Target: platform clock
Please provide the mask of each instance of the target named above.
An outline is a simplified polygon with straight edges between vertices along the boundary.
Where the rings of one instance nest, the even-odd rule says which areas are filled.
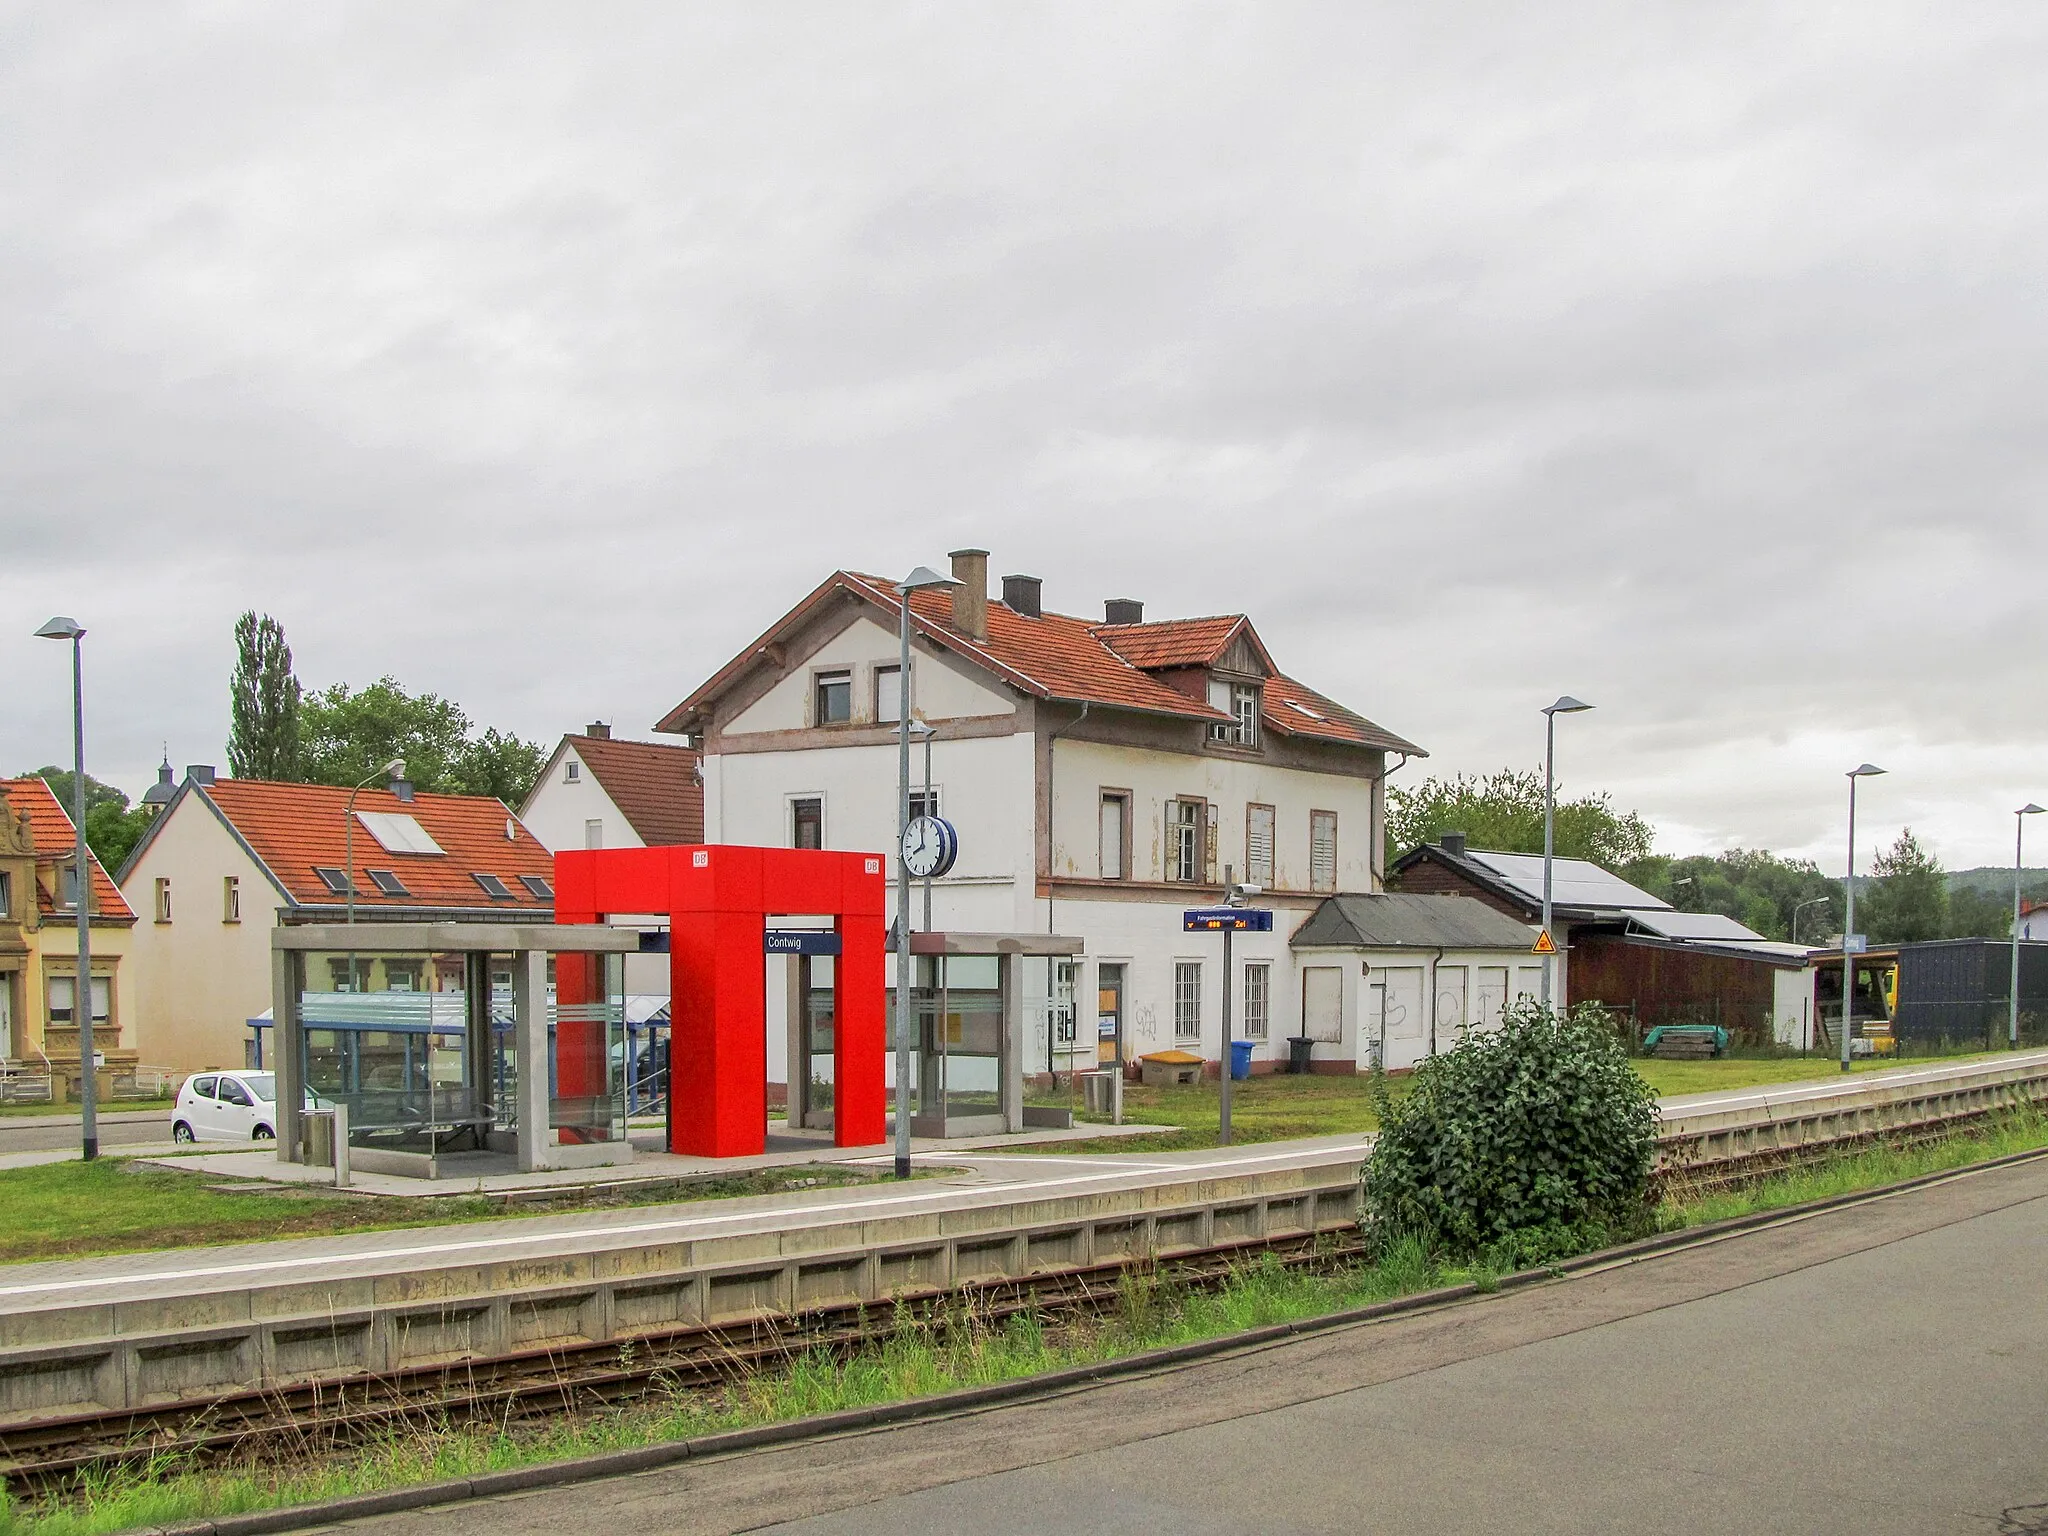
[[[912,819],[905,828],[901,851],[905,866],[911,876],[921,879],[942,877],[952,869],[958,854],[958,835],[952,824],[937,816],[923,815]]]

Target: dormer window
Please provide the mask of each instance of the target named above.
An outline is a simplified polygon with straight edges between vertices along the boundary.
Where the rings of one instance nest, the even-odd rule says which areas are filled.
[[[1210,741],[1245,748],[1256,748],[1259,742],[1259,722],[1263,688],[1258,683],[1211,677],[1209,685],[1209,702],[1214,707],[1233,716],[1232,722],[1211,724]]]

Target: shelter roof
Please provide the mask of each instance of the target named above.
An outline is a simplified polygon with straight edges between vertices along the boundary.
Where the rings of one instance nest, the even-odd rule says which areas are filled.
[[[357,811],[412,816],[443,851],[439,854],[394,852],[384,847],[358,822],[353,836],[356,905],[360,910],[453,909],[504,912],[510,921],[550,913],[554,901],[536,895],[521,882],[522,875],[541,878],[552,890],[553,858],[500,800],[488,797],[418,793],[409,804],[383,788],[356,792]],[[345,871],[348,851],[350,790],[330,786],[255,780],[217,779],[208,785],[189,781],[185,790],[204,798],[265,867],[294,905],[339,909],[347,901],[315,872],[320,867]],[[368,870],[389,870],[404,888],[404,895],[381,891]],[[494,876],[510,894],[494,898],[478,877]]]
[[[1400,948],[1529,950],[1535,938],[1530,927],[1471,897],[1395,892],[1367,894],[1341,894],[1326,898],[1289,940],[1292,947]]]
[[[704,793],[698,774],[699,755],[693,748],[675,744],[634,741],[572,733],[564,738],[647,846],[697,844],[704,842]]]
[[[46,782],[39,777],[0,779],[0,795],[15,814],[28,816],[37,866],[52,868],[69,862],[76,850],[76,826]],[[88,849],[93,913],[113,922],[134,922],[134,913],[98,859]],[[49,918],[59,913],[52,893],[39,883],[36,894],[39,914]]]
[[[1631,924],[1659,937],[1698,941],[1708,940],[1743,943],[1767,943],[1765,937],[1731,917],[1716,913],[1696,913],[1671,910],[1635,910],[1630,913]]]

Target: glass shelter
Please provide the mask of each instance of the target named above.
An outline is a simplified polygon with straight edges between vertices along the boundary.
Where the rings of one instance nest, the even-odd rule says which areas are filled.
[[[1024,963],[1038,958],[1068,959],[1082,951],[1082,939],[1052,935],[946,932],[912,933],[913,987],[911,1001],[916,1102],[910,1129],[920,1137],[978,1136],[1022,1131],[1028,1121],[1023,1099]],[[895,994],[890,992],[890,1012],[894,1025]]]
[[[278,1157],[291,1162],[307,1158],[306,1112],[339,1112],[352,1167],[429,1178],[486,1171],[493,1164],[521,1171],[624,1163],[632,1158],[625,1127],[635,1063],[626,1020],[622,956],[639,946],[637,934],[595,925],[379,924],[284,927],[273,932],[273,1017],[279,1110]],[[557,1006],[550,995],[554,956],[573,957],[583,979],[578,1001]]]

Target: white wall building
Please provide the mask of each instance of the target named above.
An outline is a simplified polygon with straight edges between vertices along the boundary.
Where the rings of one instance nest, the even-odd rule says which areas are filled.
[[[985,551],[955,553],[956,590],[919,593],[913,604],[912,717],[930,724],[931,804],[959,829],[959,863],[931,892],[932,927],[956,931],[1068,934],[1086,941],[1078,961],[1038,961],[1036,986],[1027,981],[1026,1070],[1083,1067],[1120,1050],[1125,1059],[1179,1046],[1215,1061],[1220,1051],[1220,940],[1181,932],[1181,911],[1220,900],[1226,874],[1264,886],[1276,931],[1239,936],[1231,979],[1235,1032],[1271,1061],[1302,1028],[1304,996],[1288,937],[1329,895],[1379,890],[1386,771],[1420,750],[1280,672],[1245,615],[1144,623],[1137,602],[1112,600],[1101,623],[1043,611],[1036,578],[1005,577],[1001,602],[989,601]],[[660,722],[658,729],[692,735],[701,753],[706,841],[893,852],[897,835],[898,601],[887,580],[837,571]],[[1339,1069],[1359,1062],[1355,1022],[1315,1055]],[[924,748],[913,755],[914,799],[923,806]],[[912,924],[925,928],[922,891],[913,898]]]

